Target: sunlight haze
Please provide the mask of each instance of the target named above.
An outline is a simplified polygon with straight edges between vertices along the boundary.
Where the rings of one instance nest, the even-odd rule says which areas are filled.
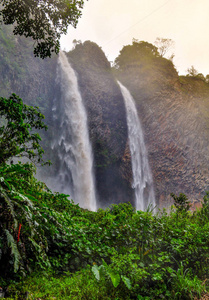
[[[132,38],[149,42],[153,44],[157,37],[167,38],[171,39],[175,42],[175,46],[168,55],[175,54],[174,60],[174,64],[179,72],[179,74],[185,74],[187,69],[193,65],[199,73],[209,74],[209,17],[208,19],[209,4],[209,0],[117,0],[90,0],[85,2],[83,13],[76,29],[70,27],[67,35],[62,37],[61,42],[62,49],[71,50],[73,46],[71,42],[75,39],[83,41],[90,40],[98,44],[104,51],[109,61],[113,61],[117,56],[124,45],[132,44]]]

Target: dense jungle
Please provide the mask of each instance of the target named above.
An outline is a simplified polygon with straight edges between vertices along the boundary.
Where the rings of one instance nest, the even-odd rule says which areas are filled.
[[[0,29],[0,298],[11,299],[122,299],[209,299],[209,184],[208,180],[209,98],[209,76],[204,76],[191,67],[186,76],[179,76],[172,61],[164,57],[159,48],[145,41],[133,40],[132,44],[123,47],[114,63],[110,63],[99,45],[91,41],[76,41],[72,50],[64,54],[76,75],[78,88],[86,110],[89,139],[92,149],[96,204],[95,212],[76,201],[76,192],[70,186],[74,179],[73,174],[68,174],[68,165],[61,159],[69,152],[64,152],[73,139],[70,130],[66,128],[66,135],[62,136],[66,122],[67,108],[62,92],[67,90],[63,82],[58,52],[60,34],[66,30],[67,24],[76,25],[83,6],[83,1],[76,1],[73,7],[69,1],[50,1],[52,7],[30,0],[30,7],[25,1],[19,1],[18,10],[14,10],[15,1],[0,1],[2,23]],[[118,81],[127,88],[134,100],[143,133],[152,179],[155,201],[142,210],[137,210],[133,182],[134,177],[126,109],[123,96]],[[35,29],[40,11],[43,18],[39,33]],[[146,195],[150,186],[143,187]],[[35,17],[30,19],[31,9]],[[31,21],[25,24],[27,17]]]

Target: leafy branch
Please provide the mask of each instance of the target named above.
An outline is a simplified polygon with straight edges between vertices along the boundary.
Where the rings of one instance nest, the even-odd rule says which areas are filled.
[[[2,120],[4,124],[0,127],[0,164],[5,163],[10,159],[14,157],[27,157],[35,163],[43,163],[42,154],[43,156],[44,151],[40,145],[41,138],[39,134],[32,131],[35,129],[43,129],[47,130],[47,126],[45,125],[43,121],[45,117],[40,111],[38,107],[34,107],[23,104],[23,100],[13,93],[8,99],[6,98],[0,97],[0,116],[3,117]]]

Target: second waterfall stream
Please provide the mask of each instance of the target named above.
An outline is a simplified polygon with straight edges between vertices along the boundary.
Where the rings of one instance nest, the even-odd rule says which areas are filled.
[[[61,101],[54,102],[53,113],[55,122],[57,121],[57,131],[52,148],[57,151],[59,162],[58,172],[56,175],[56,185],[60,192],[69,193],[75,202],[80,204],[81,207],[96,211],[96,201],[93,168],[93,158],[91,146],[89,138],[87,118],[86,112],[79,89],[76,75],[68,60],[67,56],[62,51],[59,55],[57,79],[61,88]],[[59,116],[59,120],[57,120],[57,114]]]
[[[147,153],[144,141],[143,133],[134,100],[127,88],[123,86],[120,82],[118,82],[124,99],[126,109],[129,141],[129,145],[131,154],[132,169],[133,177],[133,181],[132,185],[135,193],[135,205],[137,210],[145,210],[151,205],[153,209],[155,206],[155,198],[153,184],[152,174],[149,166]]]

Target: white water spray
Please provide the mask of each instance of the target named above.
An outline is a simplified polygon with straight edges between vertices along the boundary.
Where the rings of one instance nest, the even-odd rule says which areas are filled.
[[[134,100],[129,91],[118,81],[124,100],[126,109],[128,130],[129,142],[130,149],[131,155],[132,166],[133,180],[133,187],[135,191],[135,197],[136,209],[143,211],[147,209],[149,205],[155,206],[155,200],[153,184],[152,176],[151,171],[149,166],[147,153],[144,141],[143,133],[134,101]]]
[[[63,192],[69,191],[75,202],[80,204],[81,207],[96,211],[96,201],[94,181],[93,170],[93,160],[92,151],[89,138],[87,119],[87,115],[82,100],[79,89],[76,75],[65,54],[62,51],[59,55],[58,79],[61,86],[62,104],[63,106],[60,127],[56,129],[58,137],[54,140],[53,148],[57,149],[59,160],[59,171],[56,176],[57,184],[63,187],[59,189]],[[56,112],[59,108],[60,103],[55,103],[53,109],[56,117]]]

